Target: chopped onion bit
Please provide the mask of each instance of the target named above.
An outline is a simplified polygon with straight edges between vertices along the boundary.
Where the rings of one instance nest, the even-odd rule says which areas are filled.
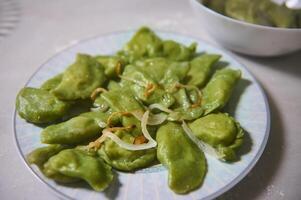
[[[148,141],[154,143],[156,147],[157,142],[156,144],[156,142],[150,135],[147,129],[147,123],[149,116],[149,112],[148,110],[143,114],[142,118],[141,123],[142,132],[146,139],[150,140]]]
[[[94,148],[96,150],[100,148],[102,143],[104,142],[107,136],[106,137],[103,133],[102,136],[98,138],[98,139],[93,142],[90,142],[88,146],[88,148],[91,148],[89,149]],[[134,126],[129,126],[127,127],[115,127],[104,129],[103,132],[106,130],[107,131],[112,132],[120,130],[128,130],[134,128]]]
[[[193,142],[205,153],[216,158],[220,159],[221,156],[218,153],[213,147],[206,143],[200,140],[195,136],[191,130],[183,120],[182,123],[182,127],[184,131]]]
[[[200,98],[197,99],[199,100],[195,103],[191,105],[191,108],[195,108],[201,106],[202,104],[202,99]]]
[[[93,107],[89,109],[91,110],[89,111],[96,112],[101,110],[101,108],[99,107]]]
[[[163,113],[155,114],[151,114],[150,112],[149,117],[149,118],[147,122],[148,125],[157,125],[161,124],[167,119],[167,115]],[[140,121],[142,121],[143,111],[139,110],[137,110],[129,112],[136,118]]]
[[[125,142],[118,137],[113,133],[105,129],[104,128],[103,133],[104,136],[109,138],[119,145],[121,147],[128,150],[134,150],[132,151],[148,149],[152,148],[156,146],[157,145],[149,141],[148,143],[140,144],[134,145],[136,144],[132,144]]]
[[[146,143],[149,141],[143,136],[145,135],[139,135],[141,136],[137,136],[134,140],[133,144],[141,144]]]
[[[103,92],[107,92],[107,90],[103,88],[99,87],[100,88],[96,88],[92,93],[90,97],[93,101],[96,99],[97,95]]]
[[[100,148],[102,143],[105,141],[106,137],[104,134],[96,140],[92,142],[91,141],[88,145],[88,148],[90,149],[94,148],[92,149],[96,150]]]
[[[148,83],[145,90],[144,95],[146,98],[150,96],[151,94],[157,87],[156,85],[152,83]]]
[[[102,134],[111,139],[121,147],[128,150],[134,150],[132,151],[139,150],[149,149],[157,146],[157,142],[151,137],[147,129],[146,125],[148,120],[149,115],[149,111],[147,111],[142,115],[141,126],[143,135],[148,141],[147,143],[141,144],[130,144],[123,141],[118,137],[112,133],[112,132],[107,129],[104,129]]]
[[[97,121],[98,126],[102,128],[104,128],[108,125],[104,122],[99,120],[100,121]]]
[[[101,111],[99,112],[104,112],[108,110],[109,108],[110,107],[106,104],[103,104],[99,105],[94,102],[93,105],[92,109],[91,107],[90,110],[91,111],[96,112]]]

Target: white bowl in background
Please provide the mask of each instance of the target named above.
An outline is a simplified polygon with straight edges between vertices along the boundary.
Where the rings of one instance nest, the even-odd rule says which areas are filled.
[[[256,56],[275,56],[287,54],[301,49],[301,28],[277,28],[253,24],[233,19],[218,13],[203,5],[201,0],[190,0],[190,3],[194,11],[196,16],[200,22],[200,28],[206,29],[212,38],[216,40],[219,44],[228,49],[244,54]]]

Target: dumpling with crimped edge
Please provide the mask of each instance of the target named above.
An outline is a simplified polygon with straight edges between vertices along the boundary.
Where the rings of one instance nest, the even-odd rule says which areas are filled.
[[[94,190],[98,191],[102,191],[109,186],[113,179],[113,174],[110,166],[106,164],[103,160],[97,157],[91,156],[82,151],[78,149],[66,149],[57,154],[49,159],[44,165],[44,172],[48,177],[52,178],[58,175],[63,175],[67,177],[75,178],[86,181]]]
[[[217,154],[220,159],[228,161],[233,161],[237,159],[236,150],[242,145],[244,136],[244,132],[239,123],[234,120],[234,118],[224,113],[217,113],[215,114],[210,114],[206,116],[200,118],[190,123],[189,127],[194,135],[199,139],[206,143],[215,148]]]
[[[16,109],[21,117],[30,122],[39,124],[44,123],[50,123],[63,118],[70,108],[70,103],[59,100],[56,96],[43,89],[34,88],[30,87],[24,87],[18,94],[16,101]]]
[[[205,111],[204,113],[205,115],[215,111],[217,111],[224,107],[227,103],[232,93],[233,89],[235,85],[241,77],[241,71],[239,70],[235,70],[228,68],[223,68],[225,69],[218,70],[216,71],[205,87],[202,91],[203,95],[201,104]]]
[[[203,87],[206,83],[210,75],[211,71],[211,70],[216,62],[220,59],[221,56],[220,55],[210,54],[205,54],[200,56],[199,56],[190,61],[190,68],[187,74],[187,84],[192,85],[194,85],[198,87]]]
[[[70,177],[66,176],[62,174],[52,174],[52,176],[51,177],[47,176],[49,175],[49,169],[46,169],[45,171],[44,165],[51,157],[57,154],[61,151],[65,149],[71,148],[70,146],[60,145],[49,145],[47,146],[41,147],[34,150],[27,155],[26,159],[29,164],[33,164],[39,167],[40,171],[46,176],[55,180],[61,183],[69,183],[78,182],[79,180],[78,178]]]
[[[27,155],[26,159],[30,164],[34,164],[38,166],[42,171],[43,169],[43,165],[47,162],[49,158],[55,155],[61,151],[62,150],[67,148],[67,146],[59,145],[49,145],[47,146],[41,147],[34,150]]]
[[[63,74],[62,80],[52,92],[56,96],[60,99],[65,100],[70,100],[85,99],[89,98],[92,93],[96,88],[101,87],[104,82],[105,82],[106,78],[103,66],[95,60],[96,59],[88,55],[82,54],[78,54],[75,62],[67,68]]]
[[[191,59],[195,53],[196,49],[196,43],[192,43],[191,45],[187,46],[172,40],[163,40],[158,36],[150,29],[147,27],[142,27],[137,31],[128,43],[124,46],[122,51],[118,52],[119,56],[132,63],[137,60],[148,58],[164,57],[170,60],[177,61],[187,61]]]
[[[161,56],[162,54],[162,41],[153,31],[146,27],[142,27],[137,31],[131,39],[123,48],[123,50],[119,52],[120,56],[126,59],[130,62],[143,58],[148,58]]]

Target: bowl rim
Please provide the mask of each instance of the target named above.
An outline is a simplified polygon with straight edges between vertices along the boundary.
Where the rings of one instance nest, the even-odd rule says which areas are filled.
[[[237,23],[241,25],[248,26],[255,28],[259,28],[259,29],[275,31],[290,32],[300,32],[301,34],[301,28],[289,28],[275,27],[267,26],[256,24],[254,24],[240,20],[235,19],[219,13],[207,7],[201,2],[199,2],[203,0],[190,0],[190,2],[195,4],[200,7],[200,8],[205,10],[205,11],[210,13],[220,18],[224,18],[226,20],[230,21],[234,23]]]

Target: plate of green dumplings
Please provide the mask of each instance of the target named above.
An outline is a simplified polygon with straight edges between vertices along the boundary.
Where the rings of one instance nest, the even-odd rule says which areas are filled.
[[[87,200],[104,199],[212,199],[227,191],[241,180],[250,171],[262,154],[268,138],[270,126],[270,114],[267,100],[262,89],[256,80],[245,67],[222,50],[216,48],[199,39],[168,32],[154,31],[145,26],[136,31],[120,32],[96,37],[79,42],[57,54],[41,66],[16,96],[16,109],[14,117],[15,138],[18,149],[25,163],[37,178],[64,199],[83,199]]]

